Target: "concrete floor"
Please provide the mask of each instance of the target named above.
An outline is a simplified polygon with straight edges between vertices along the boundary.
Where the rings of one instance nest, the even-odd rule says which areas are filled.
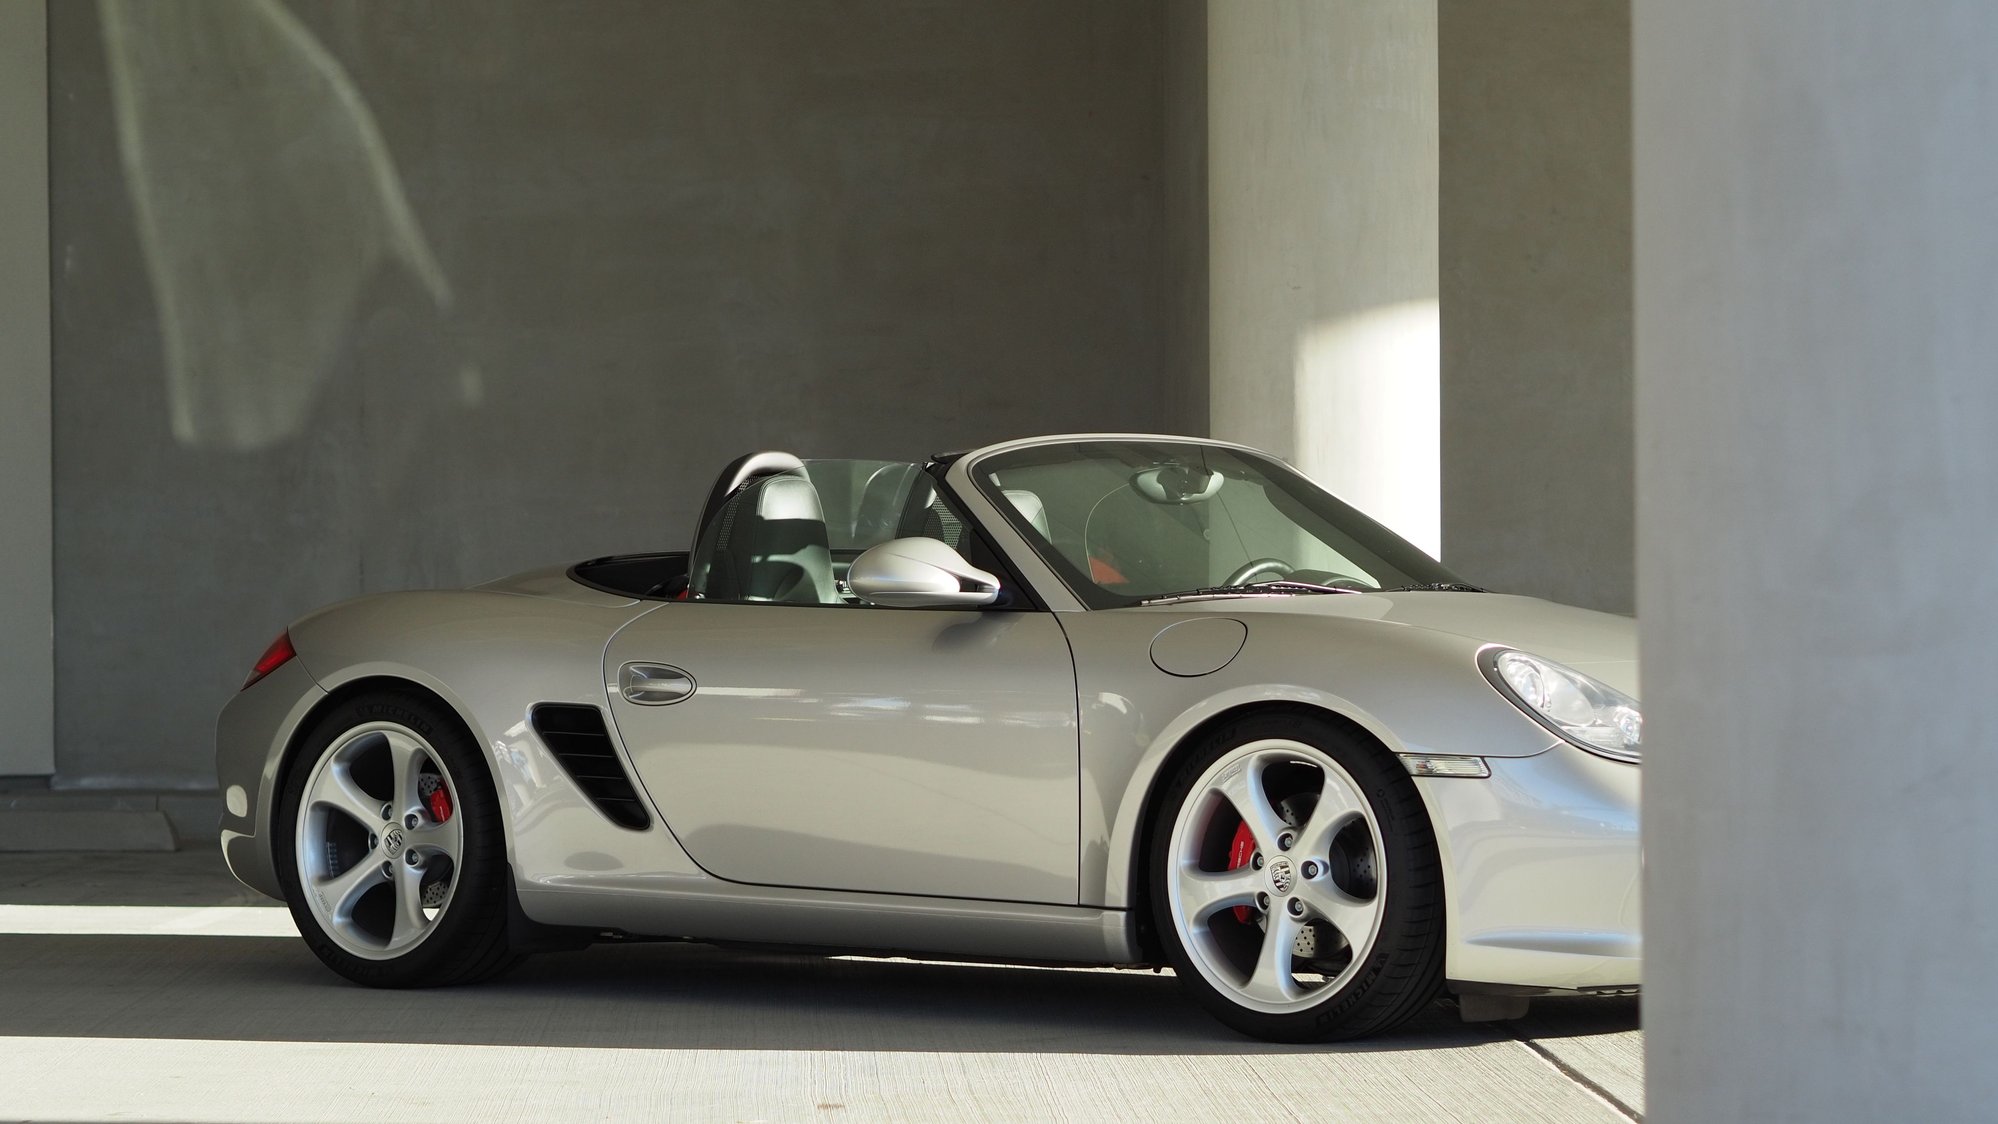
[[[378,992],[351,986],[328,973],[292,935],[280,909],[235,885],[212,850],[148,855],[0,854],[0,1120],[478,1121],[605,1120],[1142,1120],[1623,1121],[1642,1112],[1641,1042],[1634,1000],[1545,1001],[1522,1023],[1466,1027],[1445,1003],[1388,1039],[1310,1048],[1271,1046],[1236,1037],[1183,1000],[1171,976],[755,954],[686,945],[609,946],[534,959],[495,984],[438,992]]]

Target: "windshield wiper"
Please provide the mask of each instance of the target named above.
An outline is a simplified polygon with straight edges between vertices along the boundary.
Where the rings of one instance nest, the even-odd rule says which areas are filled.
[[[1491,592],[1484,588],[1460,582],[1445,582],[1420,583],[1386,588],[1379,591],[1384,593],[1401,592],[1455,592],[1486,593]]]
[[[1241,595],[1318,593],[1335,594],[1374,592],[1292,580],[1275,581],[1212,586],[1160,595],[1142,600],[1137,604],[1154,604],[1196,597]]]

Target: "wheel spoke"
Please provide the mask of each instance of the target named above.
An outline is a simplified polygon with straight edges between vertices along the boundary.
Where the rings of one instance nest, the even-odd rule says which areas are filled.
[[[360,788],[345,765],[335,764],[323,769],[314,785],[309,801],[313,805],[335,809],[352,819],[362,827],[372,830],[380,824],[380,803]]]
[[[412,849],[431,854],[441,854],[451,859],[454,863],[459,859],[462,842],[461,818],[455,811],[449,820],[439,823],[429,818],[427,811],[420,814],[419,827],[406,832],[407,845]]]
[[[1267,915],[1266,931],[1253,971],[1242,989],[1249,996],[1267,1002],[1287,1002],[1299,998],[1303,992],[1292,976],[1294,948],[1302,926],[1302,920],[1290,917],[1287,911],[1273,908]]]
[[[1263,879],[1262,873],[1247,866],[1224,872],[1204,872],[1190,864],[1181,868],[1178,880],[1182,915],[1189,924],[1202,924],[1213,914],[1225,908],[1236,906],[1253,906],[1257,890]]]
[[[1334,839],[1343,831],[1356,822],[1364,824],[1364,816],[1355,810],[1339,808],[1326,808],[1322,806],[1314,810],[1308,822],[1300,832],[1295,854],[1302,860],[1309,859],[1324,863],[1329,859]]]
[[[386,740],[393,764],[392,820],[396,820],[422,805],[418,779],[419,758],[423,756],[422,746],[406,735],[393,731],[386,733]]]
[[[1245,758],[1241,766],[1218,779],[1214,788],[1226,798],[1249,828],[1259,849],[1267,856],[1277,853],[1276,842],[1279,834],[1287,828],[1269,801],[1264,783],[1265,767],[1268,759],[1262,755]]]
[[[1298,893],[1310,910],[1339,930],[1356,949],[1364,946],[1372,932],[1382,904],[1379,895],[1369,899],[1358,898],[1341,889],[1327,877],[1300,885]]]
[[[396,903],[391,944],[398,944],[410,939],[422,931],[429,921],[422,912],[421,893],[422,869],[398,863],[393,880]]]
[[[1298,854],[1323,861],[1329,854],[1334,838],[1357,818],[1364,819],[1359,795],[1335,777],[1327,776],[1307,823],[1299,830]]]
[[[356,904],[362,895],[384,880],[377,851],[371,853],[342,874],[316,882],[314,888],[330,914],[338,921],[349,919]]]

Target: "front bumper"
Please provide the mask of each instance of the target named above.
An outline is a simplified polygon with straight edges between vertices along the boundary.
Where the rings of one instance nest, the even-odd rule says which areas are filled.
[[[292,659],[237,695],[222,709],[217,728],[217,778],[225,806],[220,825],[221,848],[232,874],[247,887],[282,901],[271,845],[271,823],[277,777],[285,747],[313,707],[327,696],[299,659]]]
[[[1490,779],[1418,778],[1416,782],[1430,813],[1444,865],[1451,926],[1445,973],[1452,982],[1535,989],[1598,991],[1636,988],[1641,982],[1639,766],[1606,760],[1564,743],[1529,758],[1489,758]]]

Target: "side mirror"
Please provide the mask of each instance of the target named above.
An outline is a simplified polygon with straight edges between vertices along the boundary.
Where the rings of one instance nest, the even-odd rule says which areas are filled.
[[[855,594],[870,604],[887,607],[977,607],[991,604],[997,599],[1000,583],[996,576],[971,566],[951,547],[935,539],[916,537],[891,540],[870,548],[853,561],[847,573],[847,583]]]

